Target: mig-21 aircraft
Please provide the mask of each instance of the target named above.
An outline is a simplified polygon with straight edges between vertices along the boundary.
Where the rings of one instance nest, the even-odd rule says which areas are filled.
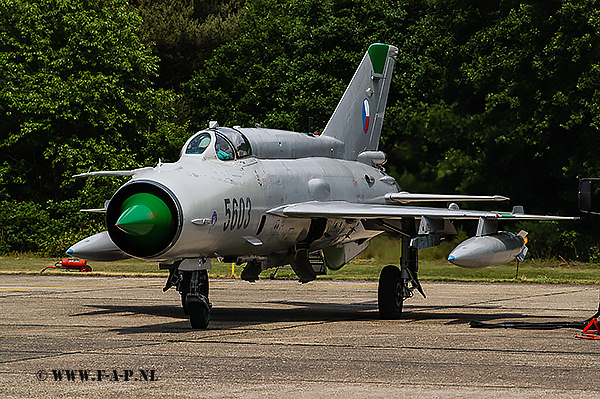
[[[418,279],[418,251],[439,244],[445,235],[457,234],[452,220],[478,220],[477,235],[461,243],[451,253],[448,260],[459,267],[477,268],[503,263],[526,256],[526,232],[516,233],[498,230],[498,222],[506,220],[564,220],[573,218],[525,214],[519,206],[508,212],[461,210],[455,202],[482,201],[506,201],[507,197],[423,194],[404,192],[383,167],[387,157],[378,147],[394,65],[398,52],[397,47],[378,43],[370,46],[321,135],[260,128],[221,127],[216,123],[190,137],[183,147],[179,161],[127,171],[100,171],[84,173],[76,176],[131,176],[130,180],[119,188],[103,209],[86,210],[106,213],[107,230],[78,242],[66,252],[70,255],[96,261],[113,261],[132,257],[156,262],[170,273],[165,288],[175,287],[180,293],[184,311],[189,315],[192,328],[206,328],[210,320],[209,284],[207,271],[211,266],[211,257],[245,265],[240,278],[249,281],[258,280],[260,271],[289,264],[302,283],[309,282],[328,270],[338,270],[367,248],[371,239],[383,232],[396,232],[402,235],[400,267],[392,265],[382,268],[378,291],[379,314],[383,318],[400,318],[404,301],[416,290],[424,295]],[[434,202],[451,203],[448,208],[409,206],[413,202],[426,203]]]

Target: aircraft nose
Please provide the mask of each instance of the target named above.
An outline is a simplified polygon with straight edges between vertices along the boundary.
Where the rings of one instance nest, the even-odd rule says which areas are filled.
[[[167,233],[171,226],[172,218],[169,208],[162,200],[153,194],[145,193],[137,193],[126,199],[121,207],[121,213],[115,225],[122,231],[129,235],[140,236],[148,236],[148,238],[161,237]]]
[[[170,190],[158,183],[147,181],[127,184],[120,189],[110,201],[106,213],[108,231],[110,238],[121,251],[133,257],[150,258],[165,251],[173,245],[181,230],[182,221],[179,203]]]

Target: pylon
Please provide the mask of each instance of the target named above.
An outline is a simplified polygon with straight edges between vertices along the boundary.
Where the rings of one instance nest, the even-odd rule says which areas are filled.
[[[596,317],[593,317],[588,324],[583,330],[581,335],[576,335],[577,338],[592,339],[600,339],[600,326]]]

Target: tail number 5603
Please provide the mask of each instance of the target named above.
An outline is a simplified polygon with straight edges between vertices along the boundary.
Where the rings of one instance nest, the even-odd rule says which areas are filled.
[[[236,229],[247,228],[250,222],[251,212],[251,199],[248,197],[244,198],[224,198],[224,204],[225,214],[227,218],[223,226],[223,231]]]

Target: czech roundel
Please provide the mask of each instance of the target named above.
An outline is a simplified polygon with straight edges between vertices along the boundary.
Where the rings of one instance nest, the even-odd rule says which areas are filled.
[[[363,122],[363,127],[365,135],[368,131],[370,118],[370,106],[369,102],[367,98],[365,98],[363,102],[362,114]]]

